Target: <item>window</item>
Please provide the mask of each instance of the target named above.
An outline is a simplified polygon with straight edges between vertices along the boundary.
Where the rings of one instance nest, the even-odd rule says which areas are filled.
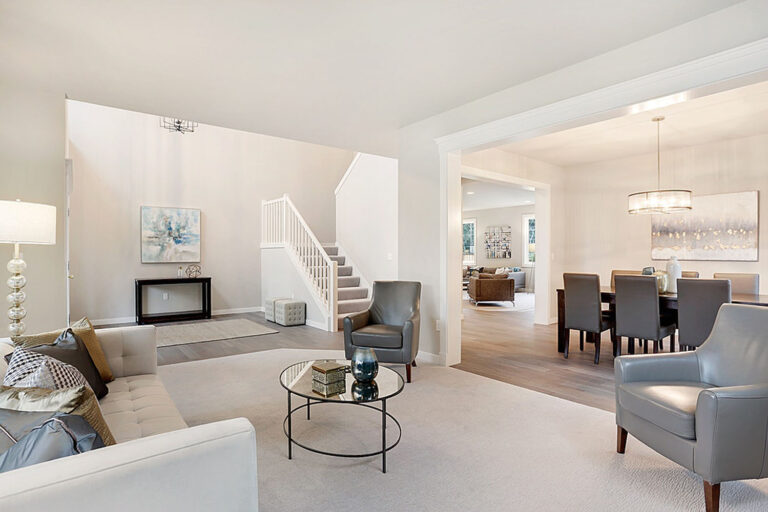
[[[522,266],[533,266],[535,263],[535,245],[536,239],[535,216],[532,214],[522,216]]]
[[[476,265],[476,219],[465,219],[463,222],[463,265]]]

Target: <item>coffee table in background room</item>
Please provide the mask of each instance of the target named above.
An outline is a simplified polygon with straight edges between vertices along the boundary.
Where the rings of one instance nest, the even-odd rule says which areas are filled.
[[[398,372],[380,365],[378,374],[374,382],[375,386],[358,385],[350,372],[346,374],[345,393],[324,397],[312,390],[312,366],[318,363],[333,362],[347,366],[351,363],[345,360],[329,360],[325,359],[299,362],[286,368],[280,375],[280,383],[287,390],[288,402],[288,413],[283,422],[284,432],[288,439],[288,458],[292,460],[292,445],[296,445],[314,453],[337,457],[358,458],[382,455],[382,471],[386,474],[386,454],[400,442],[402,431],[400,424],[386,409],[387,400],[397,395],[403,390],[404,381]],[[326,451],[311,447],[294,439],[292,433],[293,413],[306,408],[306,420],[310,421],[310,405],[331,403],[344,404],[368,408],[381,413],[381,450],[367,453],[342,453]],[[396,442],[387,446],[387,418],[394,422],[398,430]],[[307,402],[292,409],[292,395],[306,399]],[[380,407],[374,406],[379,401]]]

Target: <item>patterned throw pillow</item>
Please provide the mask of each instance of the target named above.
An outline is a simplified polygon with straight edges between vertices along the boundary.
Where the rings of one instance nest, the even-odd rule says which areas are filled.
[[[57,360],[49,356],[28,350],[18,346],[12,354],[3,382],[4,386],[23,387],[35,387],[51,389],[60,389],[88,385],[86,379],[75,367]]]

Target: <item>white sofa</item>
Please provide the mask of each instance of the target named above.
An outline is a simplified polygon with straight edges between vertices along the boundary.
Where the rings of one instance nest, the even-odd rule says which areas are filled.
[[[258,507],[255,430],[248,420],[240,418],[188,428],[157,375],[155,327],[141,326],[96,330],[115,378],[108,386],[109,392],[100,402],[104,417],[118,444],[89,452],[0,474],[0,509],[4,512],[42,510],[82,512],[113,510],[165,511],[188,510],[257,511]],[[6,364],[3,356],[13,350],[9,339],[0,339],[0,376],[5,374]]]

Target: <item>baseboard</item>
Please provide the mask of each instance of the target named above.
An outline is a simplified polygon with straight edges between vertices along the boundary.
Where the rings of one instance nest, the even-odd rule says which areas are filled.
[[[309,326],[315,328],[322,330],[327,331],[327,326],[324,322],[320,322],[312,320],[307,319],[305,323]]]
[[[212,316],[224,315],[231,314],[248,313],[255,312],[264,312],[264,306],[255,306],[253,307],[238,308],[222,309],[212,310]]]
[[[421,351],[417,354],[417,363],[423,363],[431,365],[443,365],[443,360],[439,355],[427,352]]]
[[[96,327],[118,324],[135,323],[135,316],[129,317],[119,317],[100,319],[96,319],[90,320],[92,324]]]

